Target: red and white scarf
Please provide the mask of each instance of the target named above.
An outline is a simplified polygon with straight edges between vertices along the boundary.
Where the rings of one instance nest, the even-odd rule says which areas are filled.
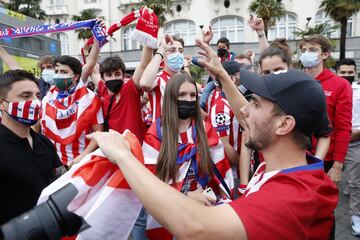
[[[52,140],[64,144],[68,144],[72,142],[88,127],[90,122],[95,118],[97,113],[101,109],[101,104],[100,100],[93,92],[86,88],[82,81],[79,81],[75,89],[74,93],[64,98],[60,99],[57,98],[59,91],[55,87],[51,89],[42,101],[42,116],[41,121],[43,134]]]
[[[205,128],[210,148],[212,160],[221,174],[230,191],[233,192],[234,185],[232,171],[229,163],[225,155],[224,149],[223,145],[211,124],[205,122]],[[143,149],[145,165],[153,172],[155,172],[156,166],[158,159],[161,143],[160,139],[158,137],[156,121],[149,129],[145,136],[142,148]],[[150,240],[161,239],[172,239],[172,236],[154,219],[148,214],[147,225],[147,235]],[[170,181],[167,183],[180,191],[185,179],[187,173],[191,164],[191,161],[186,161],[178,167],[179,174],[176,183]],[[213,189],[215,193],[219,193],[220,188],[225,193],[227,192],[217,177],[213,176],[209,184]],[[184,134],[180,134],[179,139],[179,145],[183,143],[194,144],[192,138],[192,127],[190,127],[185,134],[187,136],[181,136]],[[228,196],[229,199],[232,196]]]

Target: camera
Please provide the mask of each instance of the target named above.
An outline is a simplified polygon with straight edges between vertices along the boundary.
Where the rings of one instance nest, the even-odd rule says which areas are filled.
[[[77,234],[84,222],[82,218],[66,209],[68,205],[76,195],[78,191],[75,186],[69,183],[51,195],[47,201],[37,206],[33,209],[13,219],[1,226],[0,235],[0,240],[33,240],[37,239],[46,240],[57,240],[64,236],[71,236]]]

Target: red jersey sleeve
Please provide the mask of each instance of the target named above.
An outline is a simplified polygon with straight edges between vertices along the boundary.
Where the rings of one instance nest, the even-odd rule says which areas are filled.
[[[328,239],[333,221],[333,212],[337,203],[337,192],[336,188],[322,170],[317,170],[315,178],[313,174],[304,174],[304,172],[315,172],[313,171],[304,171],[291,174],[278,174],[269,179],[258,191],[238,199],[230,204],[241,220],[244,225],[249,240],[256,239]]]

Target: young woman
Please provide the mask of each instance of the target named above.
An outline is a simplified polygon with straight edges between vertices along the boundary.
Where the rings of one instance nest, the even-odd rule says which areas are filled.
[[[291,50],[287,43],[286,39],[282,38],[278,39],[276,39],[271,43],[269,47],[264,50],[261,54],[259,59],[260,71],[261,74],[267,74],[282,70],[286,70],[290,68],[292,68],[292,57]]]
[[[153,171],[161,180],[169,184],[178,190],[202,204],[209,205],[219,204],[225,202],[224,197],[230,199],[232,194],[233,184],[233,178],[230,166],[225,156],[223,145],[219,139],[216,132],[209,123],[206,123],[202,120],[196,84],[193,78],[186,73],[174,76],[167,84],[165,91],[161,117],[156,120],[146,133],[143,145],[145,163],[149,169]],[[155,227],[153,219],[149,216],[147,229]],[[206,195],[202,192],[209,188],[210,186],[214,195]],[[139,230],[139,224],[140,218],[135,225],[135,229]],[[148,237],[152,238],[151,236],[152,232],[148,231]],[[143,239],[137,235],[134,239]],[[142,221],[144,224],[144,216],[142,216]]]

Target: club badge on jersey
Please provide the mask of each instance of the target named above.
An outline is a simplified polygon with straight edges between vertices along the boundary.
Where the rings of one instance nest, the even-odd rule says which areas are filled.
[[[15,120],[21,123],[32,126],[33,125],[37,123],[39,119],[41,106],[41,102],[38,100],[31,100],[19,102],[9,102],[5,100],[4,101],[8,102],[8,107],[7,114],[13,118]]]

